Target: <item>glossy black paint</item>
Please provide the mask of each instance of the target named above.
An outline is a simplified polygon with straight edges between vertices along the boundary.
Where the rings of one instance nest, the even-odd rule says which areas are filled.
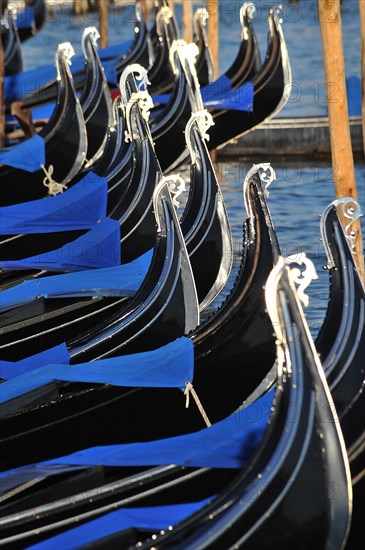
[[[54,170],[52,176],[55,181],[60,183],[70,181],[80,169],[85,157],[86,131],[80,104],[77,98],[68,64],[62,51],[58,57],[59,61],[60,79],[58,83],[58,96],[56,105],[51,117],[39,134],[45,139],[46,168],[52,165]],[[47,188],[43,185],[44,174],[42,170],[32,173],[10,167],[2,166],[0,170],[0,179],[4,183],[1,187],[1,207],[16,203],[20,201],[25,202],[41,198],[47,195]],[[12,185],[6,185],[5,180],[11,181]]]

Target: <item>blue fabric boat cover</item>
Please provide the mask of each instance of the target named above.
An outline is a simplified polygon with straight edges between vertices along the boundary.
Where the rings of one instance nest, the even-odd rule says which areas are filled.
[[[253,112],[254,91],[254,87],[252,83],[248,82],[233,90],[222,91],[215,96],[212,96],[210,91],[206,92],[202,91],[202,95],[204,104],[204,107],[214,109],[225,109],[241,111],[246,111]]]
[[[231,84],[230,80],[227,76],[223,75],[220,78],[201,89],[201,93],[205,109],[206,108],[212,108],[216,109],[221,108],[233,110],[248,111],[253,111],[253,106],[254,88],[252,83],[248,82],[234,90],[231,90]],[[170,94],[162,94],[153,96],[154,103],[167,104],[170,98]]]
[[[98,50],[99,57],[102,61],[114,59],[124,55],[131,47],[133,43],[133,40],[128,40],[124,42],[112,45],[102,49]],[[104,62],[103,65],[104,67]]]
[[[37,368],[50,364],[69,364],[70,358],[66,343],[61,344],[39,353],[18,361],[14,362],[0,360],[0,378],[7,380],[25,373]]]
[[[91,269],[115,266],[121,264],[120,243],[120,226],[118,221],[108,218],[104,218],[96,226],[77,239],[55,250],[47,252],[20,260],[5,260],[0,262],[0,268],[5,272],[16,270],[31,269],[44,269],[56,272],[79,271],[86,269]]]
[[[107,179],[100,177],[90,171],[84,178],[65,192],[56,196],[27,202],[0,208],[0,234],[6,235],[15,234],[48,233],[61,231],[91,229],[106,215],[107,203]]]
[[[29,28],[33,27],[35,24],[35,11],[33,6],[27,6],[26,8],[16,14],[16,26],[18,29]]]
[[[97,269],[44,277],[24,282],[1,292],[0,297],[0,311],[8,310],[31,301],[41,296],[47,298],[81,297],[86,296],[133,296],[139,288],[146,276],[152,260],[153,251],[152,249],[129,263],[113,267]]]
[[[346,84],[348,104],[349,114],[351,116],[361,116],[362,112],[362,108],[361,101],[362,103],[361,92],[361,80],[357,77],[353,76],[346,79]]]
[[[179,388],[184,390],[186,381],[192,381],[194,373],[194,350],[192,341],[188,338],[182,337],[156,350],[117,357],[102,359],[91,362],[69,365],[62,365],[52,364],[31,370],[21,375],[13,377],[0,385],[0,403],[4,403],[41,387],[55,380],[67,382],[78,382],[108,384],[122,387]]]
[[[112,85],[117,86],[118,84],[118,78],[115,66],[115,62],[113,61],[104,61],[103,64],[104,71],[105,77],[109,85]]]
[[[24,100],[29,95],[36,93],[46,84],[56,78],[57,73],[55,65],[47,65],[39,67],[26,71],[5,77],[4,82],[5,97],[6,103],[9,103],[16,100]]]
[[[57,74],[55,65],[45,65],[33,69],[5,77],[5,97],[7,103],[17,100],[23,100],[29,95],[36,93],[50,82],[56,79]],[[99,52],[101,60],[105,59],[106,61],[113,57],[108,51],[113,52],[119,48],[119,55],[123,55],[129,49],[131,42],[115,45]],[[79,73],[84,70],[85,60],[84,55],[72,56],[71,74]],[[113,73],[113,69],[109,63],[105,63],[106,67],[106,77],[116,78]]]
[[[28,550],[52,550],[59,549],[76,550],[90,543],[94,542],[129,528],[133,528],[155,530],[167,530],[169,526],[173,526],[200,510],[209,503],[212,499],[207,499],[199,502],[140,508],[124,508],[110,513],[80,526],[74,528],[29,547]]]
[[[36,134],[34,136],[8,148],[0,150],[0,163],[29,172],[34,172],[41,169],[41,165],[45,163],[45,143],[42,137]]]
[[[45,478],[54,475],[81,469],[83,467],[98,465],[113,466],[147,466],[175,464],[192,467],[233,468],[242,468],[250,458],[262,440],[269,420],[275,390],[273,389],[246,408],[207,428],[196,432],[160,440],[146,442],[94,447],[51,460],[6,471],[0,474],[0,488],[3,483],[4,489],[9,490],[34,478]]]

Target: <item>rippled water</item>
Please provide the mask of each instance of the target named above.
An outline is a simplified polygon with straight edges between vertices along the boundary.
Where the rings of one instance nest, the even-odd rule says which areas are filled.
[[[310,163],[275,163],[277,180],[271,187],[269,205],[284,256],[305,251],[314,261],[318,271],[319,279],[313,282],[309,292],[311,297],[308,319],[312,330],[315,334],[324,316],[328,292],[328,274],[321,269],[325,262],[324,252],[319,236],[319,215],[334,197],[333,181],[330,165]],[[300,2],[284,3],[282,14],[284,32],[287,42],[293,77],[292,95],[282,114],[286,116],[326,115],[326,105],[322,51],[316,0],[305,0]],[[84,27],[97,24],[97,16],[94,12],[83,18],[74,18],[69,7],[62,10],[55,4],[54,10],[42,32],[23,46],[26,69],[45,63],[52,63],[58,42],[68,40],[72,42],[77,52],[81,54],[80,39]],[[231,278],[231,282],[239,265],[242,224],[245,217],[241,189],[244,176],[250,167],[249,163],[231,162],[219,164],[219,175],[231,223],[235,246],[235,265]],[[342,0],[342,16],[347,76],[360,75],[360,38],[358,0]],[[239,41],[239,14],[240,2],[220,0],[220,69],[222,73],[228,67],[236,53]],[[109,40],[111,44],[131,38],[134,18],[134,4],[111,10],[109,18]],[[256,4],[255,27],[263,56],[265,55],[267,27],[266,13],[273,2],[259,0]],[[365,211],[365,164],[357,163],[356,169],[359,197]],[[269,151],[264,151],[254,162],[271,162]],[[181,6],[176,5],[177,17],[181,16]],[[206,4],[195,3],[195,8]]]

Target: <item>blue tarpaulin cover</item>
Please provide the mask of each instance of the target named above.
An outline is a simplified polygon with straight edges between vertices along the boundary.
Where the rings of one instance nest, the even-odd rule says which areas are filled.
[[[161,530],[177,524],[189,516],[195,513],[209,503],[211,499],[207,499],[199,502],[139,508],[125,508],[115,511],[82,525],[55,536],[49,539],[28,547],[28,550],[51,550],[58,549],[77,550],[85,545],[132,527],[142,529]]]
[[[112,267],[51,276],[23,282],[0,293],[0,311],[8,310],[31,301],[41,296],[45,298],[79,297],[86,296],[132,296],[138,290],[146,276],[152,260],[153,250],[151,250],[129,263]]]
[[[361,94],[361,80],[357,77],[353,76],[346,79],[346,85],[348,102],[349,114],[351,116],[361,116],[362,112],[362,104],[361,106],[362,101]]]
[[[128,52],[131,47],[133,43],[133,40],[128,40],[124,42],[112,45],[102,49],[98,50],[99,57],[102,61],[120,57],[121,56]]]
[[[45,163],[45,143],[42,137],[37,134],[32,137],[8,148],[0,150],[0,163],[29,172],[34,172],[41,169],[41,165]]]
[[[45,478],[60,473],[67,472],[94,465],[117,466],[147,466],[175,464],[191,467],[242,468],[262,441],[270,415],[274,393],[274,388],[244,409],[239,410],[232,415],[208,428],[192,433],[154,441],[95,447],[50,460],[0,473],[0,482],[7,491],[34,478]]]
[[[0,385],[0,403],[6,402],[43,386],[55,380],[69,382],[79,382],[109,384],[124,387],[139,387],[176,388],[185,389],[185,381],[192,381],[194,373],[194,350],[192,342],[189,338],[182,337],[156,350],[117,357],[97,360],[92,362],[69,365],[49,365],[33,369],[28,372],[12,378]]]
[[[50,82],[56,79],[57,73],[55,65],[46,65],[5,77],[5,97],[7,103],[17,100],[23,100],[29,95],[36,93]],[[131,41],[130,41],[99,51],[100,59],[107,61],[113,57],[115,51],[119,49],[119,56],[123,55],[130,47]],[[84,70],[85,63],[85,59],[83,55],[79,55],[72,58],[71,72],[74,74]],[[112,68],[110,63],[106,63],[106,78],[115,78]]]
[[[35,11],[33,6],[27,6],[26,8],[16,14],[16,26],[18,29],[27,28],[33,27],[35,24]]]
[[[43,366],[50,364],[69,364],[70,358],[66,343],[61,344],[39,353],[18,361],[14,362],[0,360],[0,378],[5,379],[9,379]],[[1,395],[1,388],[0,393]]]
[[[121,264],[120,243],[120,226],[118,221],[108,218],[104,218],[95,227],[77,239],[55,250],[47,252],[20,260],[5,260],[0,262],[0,268],[5,272],[14,270],[31,269],[44,269],[57,272],[78,271],[85,269],[91,269],[115,266]]]
[[[65,192],[56,196],[27,202],[0,208],[0,234],[15,234],[48,233],[61,231],[91,229],[106,215],[107,203],[107,179],[90,172],[80,181]]]
[[[223,75],[215,81],[200,89],[205,109],[206,108],[225,109],[245,111],[253,111],[253,98],[254,88],[252,83],[248,82],[237,88],[238,89],[231,90],[231,84],[230,79],[225,75]],[[154,103],[167,104],[170,98],[170,94],[163,94],[159,95],[153,96]]]

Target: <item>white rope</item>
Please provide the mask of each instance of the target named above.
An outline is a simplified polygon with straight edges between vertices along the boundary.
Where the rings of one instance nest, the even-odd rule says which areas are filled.
[[[212,425],[207,415],[193,386],[190,381],[186,381],[185,386],[184,394],[186,397],[186,402],[185,407],[188,408],[190,403],[190,394],[191,394],[197,406],[199,411],[203,418],[208,428]]]
[[[46,176],[43,180],[43,185],[47,187],[48,189],[48,194],[54,196],[64,192],[64,190],[67,189],[67,185],[59,183],[54,180],[53,180],[52,176],[54,169],[53,165],[51,164],[47,170],[43,164],[41,164],[41,168],[42,168]]]

